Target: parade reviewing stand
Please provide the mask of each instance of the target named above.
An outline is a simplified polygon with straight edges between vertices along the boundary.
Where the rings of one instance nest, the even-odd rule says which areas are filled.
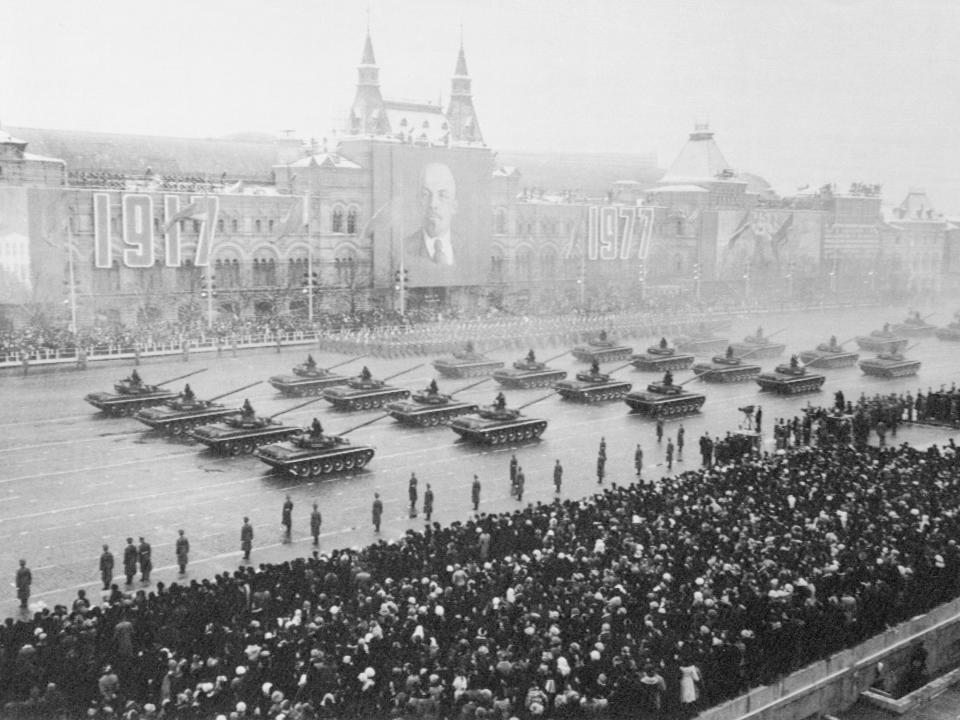
[[[407,718],[668,717],[689,715],[862,640],[960,594],[960,455],[952,442],[944,448],[858,447],[834,443],[742,457],[649,484],[618,485],[583,500],[565,500],[407,533],[404,539],[235,572],[125,595],[115,588],[101,606],[45,609],[28,621],[7,621],[0,632],[4,716],[34,717],[68,708],[67,717],[227,718],[402,717]]]

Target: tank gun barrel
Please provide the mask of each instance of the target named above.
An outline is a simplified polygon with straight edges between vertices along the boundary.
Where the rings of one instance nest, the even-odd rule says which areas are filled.
[[[205,372],[208,368],[204,368],[185,374],[157,383],[156,382],[156,386],[162,386],[200,373]]]
[[[390,416],[390,413],[384,413],[370,420],[364,422],[360,424],[354,426],[344,431],[336,434],[340,437],[344,436],[353,431],[372,424],[378,421]]]
[[[632,365],[632,361],[627,363],[626,363],[619,366],[607,372],[606,374],[612,374]]]
[[[900,352],[905,355],[908,351],[912,350],[920,344],[920,342],[918,342],[910,345]]]
[[[413,371],[425,365],[427,363],[419,363],[419,364],[389,376],[382,380],[387,381]]]
[[[306,406],[323,399],[323,396],[319,396],[303,403],[298,404],[280,411],[267,417],[271,420],[281,415]]]
[[[327,370],[332,370],[348,364],[355,361],[368,357],[369,354],[365,354],[353,357],[346,360],[328,367]]]
[[[565,351],[549,358],[543,362],[546,364],[556,360],[570,353],[570,350],[565,350]]]
[[[850,342],[856,338],[854,336],[843,341],[838,343],[838,346],[842,347],[844,345]]]
[[[699,375],[694,374],[693,376],[675,385],[681,387],[694,380],[701,378],[701,379],[706,375],[715,372],[712,370],[707,370],[707,371]]]
[[[218,395],[208,399],[211,402],[223,398],[227,396],[255,386],[262,383],[264,381],[258,381]]]
[[[522,410],[530,406],[548,398],[553,395],[557,394],[555,390],[548,393],[522,405],[517,408],[518,410]]]
[[[766,336],[767,339],[774,337],[786,331],[788,328],[785,327],[771,334]]]
[[[492,378],[486,377],[483,379],[460,388],[450,393],[451,396],[470,389],[486,382]]]

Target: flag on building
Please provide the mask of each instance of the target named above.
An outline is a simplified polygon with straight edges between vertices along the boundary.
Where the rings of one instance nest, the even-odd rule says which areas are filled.
[[[562,249],[562,257],[567,260],[582,256],[583,253],[579,237],[581,229],[583,225],[583,218],[582,215],[576,224],[571,224],[571,232]]]
[[[295,202],[281,222],[279,231],[275,238],[277,240],[287,236],[300,233],[309,221],[309,204],[306,197],[298,197]]]
[[[727,244],[728,249],[731,249],[739,238],[751,228],[751,221],[750,223],[751,212],[747,210],[737,228],[729,238]]]
[[[771,239],[771,242],[774,249],[778,250],[786,244],[789,238],[789,233],[794,221],[795,214],[791,213],[776,232]]]
[[[173,216],[163,227],[163,234],[168,233],[176,223],[186,219],[199,220],[206,219],[209,209],[205,198],[199,198],[177,212]]]

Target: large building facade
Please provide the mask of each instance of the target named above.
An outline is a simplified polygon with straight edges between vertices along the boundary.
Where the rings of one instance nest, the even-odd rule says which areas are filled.
[[[610,307],[641,296],[682,293],[740,298],[870,291],[941,292],[960,276],[957,228],[913,195],[892,215],[883,216],[879,187],[858,184],[841,194],[831,187],[789,198],[778,198],[762,179],[730,168],[708,127],[698,126],[666,173],[657,180],[639,172],[599,187],[584,187],[584,174],[573,171],[553,188],[530,187],[521,168],[501,165],[484,140],[463,46],[456,57],[448,106],[385,100],[371,38],[367,35],[358,69],[355,97],[343,127],[334,138],[303,143],[295,139],[254,136],[220,140],[184,140],[17,128],[0,131],[0,304],[7,324],[42,314],[62,319],[72,308],[76,324],[185,318],[305,316],[373,308],[438,309]]]

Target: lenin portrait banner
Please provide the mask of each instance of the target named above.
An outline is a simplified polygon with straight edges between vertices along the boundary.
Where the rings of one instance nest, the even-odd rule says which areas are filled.
[[[412,145],[377,144],[372,149],[375,180],[372,201],[373,264],[376,284],[382,287],[394,284],[397,272],[404,267],[407,287],[443,287],[481,285],[487,282],[491,256],[492,234],[491,184],[494,166],[492,152],[481,148],[435,148]]]

